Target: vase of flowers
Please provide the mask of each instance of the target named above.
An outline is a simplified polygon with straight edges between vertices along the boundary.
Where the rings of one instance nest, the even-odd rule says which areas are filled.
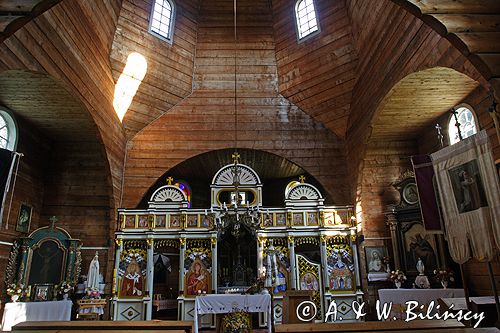
[[[433,272],[435,276],[437,281],[440,282],[444,289],[447,289],[449,282],[454,282],[454,275],[453,271],[448,268],[446,269],[438,269]]]
[[[59,285],[56,286],[56,290],[58,294],[62,295],[63,300],[67,300],[69,296],[69,294],[73,289],[74,288],[68,281],[64,281]]]
[[[404,273],[401,270],[397,269],[399,270],[391,271],[389,278],[389,280],[390,280],[395,283],[396,288],[401,288],[402,283],[404,283],[407,279],[407,278]]]
[[[24,295],[25,290],[24,289],[24,285],[20,284],[11,284],[7,289],[7,295],[11,296],[12,303],[13,302],[18,302],[20,298]]]

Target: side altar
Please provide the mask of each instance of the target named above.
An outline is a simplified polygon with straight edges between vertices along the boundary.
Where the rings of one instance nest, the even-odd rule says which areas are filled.
[[[322,193],[302,177],[283,188],[283,207],[262,207],[262,184],[258,174],[249,166],[239,163],[236,156],[234,163],[224,166],[214,175],[210,187],[210,208],[191,208],[189,183],[168,178],[168,183],[156,189],[150,198],[147,209],[118,209],[119,225],[115,235],[117,244],[113,290],[113,320],[148,320],[152,318],[154,305],[160,300],[177,303],[177,320],[195,320],[195,297],[207,294],[244,294],[259,277],[272,294],[272,314],[275,325],[281,323],[283,316],[283,298],[287,290],[309,290],[318,310],[314,320],[324,321],[324,314],[332,301],[336,301],[343,321],[355,320],[355,315],[351,307],[353,300],[361,301],[357,238],[353,206],[325,206]],[[215,323],[214,315],[204,315],[200,325],[213,327]],[[259,326],[266,326],[269,319],[267,313],[259,314]]]

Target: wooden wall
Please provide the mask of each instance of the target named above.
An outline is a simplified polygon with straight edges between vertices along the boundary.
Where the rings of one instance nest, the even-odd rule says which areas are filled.
[[[198,27],[198,41],[196,51],[193,93],[136,135],[128,144],[123,207],[134,207],[154,182],[169,169],[188,158],[211,150],[234,147],[234,62],[235,46],[233,38],[232,1],[221,0],[201,3]],[[314,120],[300,109],[278,94],[278,85],[271,11],[267,0],[251,1],[238,1],[238,41],[236,45],[237,69],[238,147],[264,150],[289,159],[303,168],[321,182],[337,204],[349,203],[350,192],[346,180],[347,174],[344,143],[322,125]]]
[[[116,82],[122,72],[129,54],[136,51],[147,59],[147,72],[132,103],[123,120],[123,124],[126,132],[127,139],[131,139],[135,134],[155,119],[159,117],[191,93],[195,50],[197,38],[197,28],[198,0],[176,1],[176,7],[175,27],[172,45],[148,32],[149,21],[153,0],[124,0],[118,21],[110,56],[114,81]]]
[[[81,106],[81,115],[88,118],[97,132],[88,134],[88,142],[75,141],[70,137],[60,142],[47,127],[41,131],[36,124],[38,120],[50,124],[54,130],[77,127],[81,117],[75,118],[72,124],[64,114],[64,107],[60,108],[61,115],[51,113],[36,105],[16,114],[16,107],[10,107],[19,121],[20,131],[18,151],[25,153],[20,168],[15,196],[10,219],[12,226],[17,216],[20,203],[25,202],[35,206],[31,231],[38,226],[48,225],[48,216],[57,215],[59,220],[58,225],[65,228],[76,238],[82,237],[84,245],[107,247],[109,238],[115,226],[115,211],[120,195],[125,145],[124,131],[112,107],[114,83],[108,58],[121,5],[121,0],[90,1],[79,0],[61,2],[27,24],[0,44],[0,74],[10,70],[31,71],[49,76],[69,90],[70,94]],[[9,228],[1,240],[10,241],[19,235]],[[45,96],[46,101],[57,99],[58,94],[54,92]],[[0,257],[5,258],[9,250],[2,244]],[[26,86],[37,87],[38,82],[27,80]],[[28,94],[17,97],[33,100],[33,95]],[[0,263],[2,270],[5,266],[4,258]],[[101,262],[105,274],[106,264]]]
[[[118,202],[121,185],[122,168],[125,142],[122,128],[112,106],[114,85],[108,56],[118,17],[121,1],[115,0],[98,1],[92,2],[80,0],[76,1],[63,1],[27,24],[0,44],[0,72],[15,69],[45,73],[66,84],[83,104],[99,129],[99,136],[105,148],[110,182],[112,182],[114,201]],[[57,116],[52,122],[57,126]]]
[[[351,94],[357,78],[356,68],[358,63],[357,52],[353,44],[352,31],[345,0],[337,1],[320,0],[315,2],[321,33],[311,38],[298,42],[295,26],[294,13],[296,1],[278,0],[273,0],[274,33],[276,44],[276,57],[278,66],[279,84],[280,93],[315,119],[321,122],[338,136],[344,139],[351,106]]]
[[[449,42],[412,14],[399,6],[390,1],[385,0],[374,2],[363,0],[352,0],[347,3],[352,25],[354,40],[360,61],[357,70],[360,74],[353,91],[353,102],[349,119],[347,138],[347,145],[349,169],[354,171],[351,175],[352,184],[356,189],[358,196],[361,191],[359,173],[363,168],[363,161],[366,144],[369,139],[376,112],[380,103],[394,85],[407,75],[420,70],[437,66],[452,68],[467,75],[481,84],[488,85],[471,63],[455,48]],[[377,17],[377,20],[371,20],[367,17]]]

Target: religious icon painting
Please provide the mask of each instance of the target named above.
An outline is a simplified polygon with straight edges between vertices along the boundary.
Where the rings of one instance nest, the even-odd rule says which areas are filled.
[[[148,228],[148,215],[139,215],[138,218],[138,228]]]
[[[275,216],[276,222],[276,226],[286,226],[286,217],[285,213],[276,213]]]
[[[300,226],[304,225],[303,217],[303,213],[293,213],[293,225],[298,226]]]
[[[353,290],[355,286],[354,279],[354,265],[350,249],[337,246],[329,246],[328,251],[327,263],[328,277],[328,286],[331,291],[336,291]]]
[[[325,225],[334,225],[335,223],[335,213],[333,212],[325,212],[324,217],[325,221]]]
[[[273,221],[272,214],[270,213],[264,213],[266,214],[262,214],[262,225],[265,227],[269,227],[273,226]]]
[[[488,206],[482,179],[476,159],[453,168],[448,171],[450,178],[457,207],[459,213],[464,213]]]
[[[318,217],[317,213],[313,212],[308,212],[307,215],[307,225],[318,225]]]
[[[170,228],[180,228],[181,226],[181,216],[178,214],[174,214],[176,215],[170,215]]]
[[[136,252],[131,252],[125,256],[123,260],[120,262],[118,274],[121,278],[120,285],[120,289],[119,293],[120,297],[135,298],[141,298],[144,296],[144,292],[146,272],[146,262],[144,259],[143,255]]]
[[[124,225],[125,223],[125,228],[135,228],[135,215],[125,215],[125,220]]]
[[[52,285],[48,284],[39,284],[34,286],[33,300],[36,301],[47,301],[50,299],[52,291]]]
[[[381,273],[386,271],[386,267],[384,261],[384,257],[388,256],[387,255],[387,248],[384,246],[366,246],[365,249],[366,261],[367,265],[367,269],[369,273]]]
[[[194,228],[198,227],[198,215],[188,215],[187,218],[187,227]]]
[[[18,218],[16,226],[16,231],[26,233],[28,233],[30,229],[31,218],[32,214],[32,207],[29,206],[25,204],[21,204]]]
[[[211,278],[211,274],[207,269],[203,261],[198,258],[196,258],[192,263],[186,275],[186,292],[187,296],[194,296],[202,294],[208,294],[210,289]]]
[[[156,215],[155,226],[156,227],[165,227],[166,225],[166,216],[164,215]]]
[[[205,215],[201,215],[201,224],[200,224],[202,228],[210,228],[212,225],[211,218],[209,216]]]

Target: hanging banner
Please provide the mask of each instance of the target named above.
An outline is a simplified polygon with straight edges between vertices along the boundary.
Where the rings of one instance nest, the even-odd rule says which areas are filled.
[[[435,172],[446,230],[450,252],[454,261],[460,264],[465,263],[472,256],[480,261],[490,261],[494,255],[494,245],[499,248],[500,240],[500,186],[486,131],[483,130],[479,133],[441,150],[431,155]],[[471,249],[469,249],[468,240],[470,241]]]
[[[414,168],[415,176],[419,198],[419,202],[422,214],[422,218],[426,232],[442,233],[442,229],[440,219],[440,215],[433,183],[435,173],[433,167],[431,159],[429,155],[419,155],[410,157]]]

